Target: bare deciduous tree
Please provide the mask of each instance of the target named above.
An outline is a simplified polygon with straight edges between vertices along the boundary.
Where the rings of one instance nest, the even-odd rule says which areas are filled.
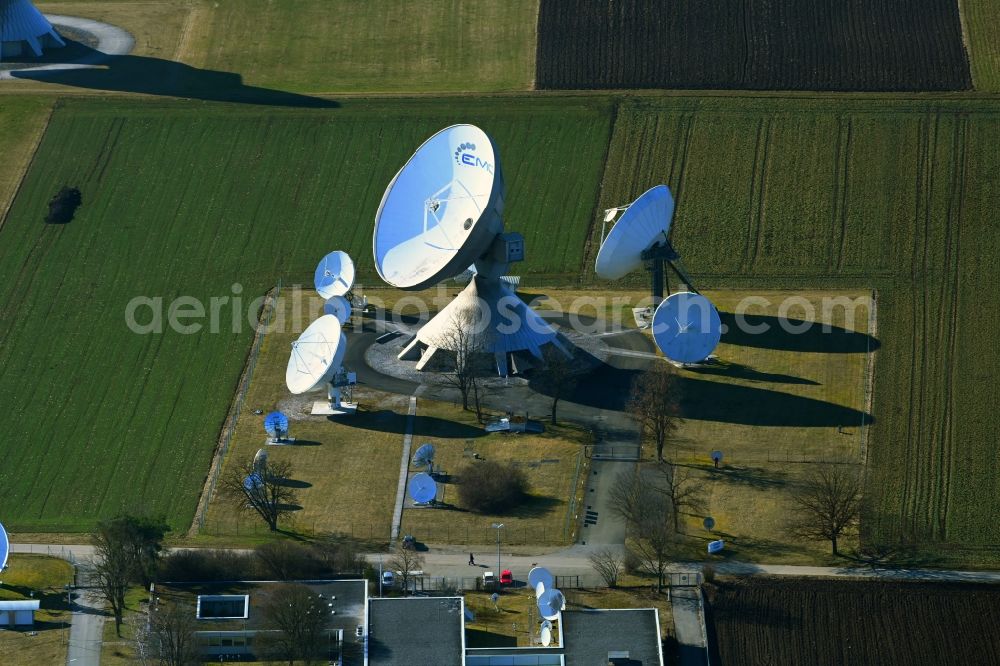
[[[551,397],[551,422],[554,426],[557,422],[557,409],[559,401],[563,398],[572,394],[578,382],[578,376],[573,366],[573,361],[560,350],[553,345],[548,345],[545,349],[544,354],[545,366],[538,370],[537,376],[540,390]]]
[[[415,572],[421,571],[424,566],[424,556],[414,550],[403,548],[401,545],[396,547],[392,556],[388,562],[388,567],[399,575],[401,588],[405,595],[409,590],[409,583],[415,578]]]
[[[816,540],[830,540],[833,555],[838,555],[838,538],[857,521],[861,507],[862,485],[861,477],[855,468],[847,464],[816,465],[807,475],[803,483],[794,490],[792,498],[798,510],[798,514],[792,522],[791,529],[801,537]]]
[[[659,490],[668,498],[672,508],[673,526],[675,533],[680,531],[679,515],[684,510],[694,511],[701,507],[701,487],[693,471],[689,468],[683,467],[670,463],[662,462],[657,465]]]
[[[281,517],[295,510],[298,499],[293,489],[286,484],[292,475],[292,465],[287,461],[268,461],[264,466],[255,466],[252,457],[241,462],[235,463],[223,478],[222,483],[223,492],[239,512],[258,515],[268,526],[271,531],[276,531],[278,522]]]
[[[469,313],[465,313],[454,318],[446,329],[440,333],[437,341],[439,346],[454,351],[453,363],[440,375],[443,382],[458,390],[461,396],[463,410],[469,410],[470,397],[474,398],[477,415],[481,421],[480,386],[481,380],[488,370],[483,350],[485,346],[485,334],[481,331],[482,325]]]
[[[125,606],[125,596],[130,584],[148,584],[155,571],[163,537],[169,528],[162,520],[126,515],[99,522],[92,538],[95,549],[94,572],[98,589],[110,608],[115,618],[117,634],[121,636],[121,627]]]
[[[189,666],[202,663],[194,632],[198,630],[194,607],[176,603],[168,600],[162,600],[156,602],[149,610],[148,628],[136,633],[136,639],[140,649],[136,650],[152,662],[166,666]]]
[[[662,591],[665,572],[677,543],[676,533],[671,527],[673,509],[667,496],[653,484],[644,479],[639,469],[635,469],[630,472],[620,475],[611,488],[612,508],[626,520],[628,544],[633,553],[639,557],[646,569],[657,576],[657,590]]]
[[[622,553],[615,549],[609,548],[605,548],[592,552],[588,557],[589,561],[594,569],[609,588],[616,588],[620,577],[624,570],[624,558]]]
[[[294,583],[276,585],[267,591],[260,608],[267,626],[275,631],[258,633],[264,643],[264,649],[271,656],[287,661],[290,665],[299,659],[309,663],[320,657],[328,643],[328,620],[330,616],[327,600],[314,593],[305,585]]]
[[[667,363],[657,362],[652,368],[639,375],[633,382],[630,398],[627,405],[627,411],[641,423],[644,436],[650,437],[656,445],[657,460],[663,460],[663,450],[668,437],[675,432],[679,424],[679,399],[677,386],[672,368]]]

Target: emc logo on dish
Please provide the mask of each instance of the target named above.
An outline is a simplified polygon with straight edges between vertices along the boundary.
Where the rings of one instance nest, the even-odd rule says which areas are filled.
[[[475,144],[469,143],[463,143],[455,150],[455,159],[456,163],[468,166],[480,167],[484,169],[490,174],[494,174],[494,168],[492,164],[479,158],[472,153],[476,149]]]

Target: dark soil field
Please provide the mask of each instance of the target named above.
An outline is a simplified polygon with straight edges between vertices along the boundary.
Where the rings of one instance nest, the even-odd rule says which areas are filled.
[[[962,42],[958,5],[954,0],[802,0],[790,3],[771,0],[679,0],[669,3],[659,0],[580,0],[570,3],[560,0],[540,0],[535,87],[542,89],[611,89],[644,88],[873,91],[964,90],[972,87],[968,58]]]
[[[708,589],[707,617],[713,664],[749,666],[755,665],[812,666],[819,664],[905,666],[922,664],[970,666],[1000,663],[1000,635],[995,630],[995,621],[1000,611],[1000,586],[959,583],[917,583],[816,579],[751,579],[722,583]]]

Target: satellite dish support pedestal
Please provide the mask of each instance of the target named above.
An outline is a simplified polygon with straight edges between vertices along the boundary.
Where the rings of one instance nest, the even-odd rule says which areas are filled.
[[[342,367],[328,383],[328,400],[314,402],[311,414],[316,415],[339,416],[350,416],[356,414],[358,403],[342,400],[342,387],[352,387],[356,382],[356,374],[347,372]]]

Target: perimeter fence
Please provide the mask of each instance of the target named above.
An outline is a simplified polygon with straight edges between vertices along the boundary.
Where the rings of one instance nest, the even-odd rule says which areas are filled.
[[[202,499],[199,505],[196,520],[199,530],[204,529],[207,510],[211,500],[214,495],[220,474],[244,406],[245,398],[252,381],[262,345],[274,316],[282,286],[280,277],[276,285],[266,298],[258,321],[253,343],[229,414],[227,418]]]

